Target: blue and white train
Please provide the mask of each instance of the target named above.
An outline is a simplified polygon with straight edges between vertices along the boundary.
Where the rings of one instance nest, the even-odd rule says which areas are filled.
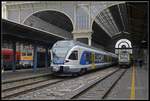
[[[51,69],[53,73],[62,75],[63,74],[68,74],[75,75],[79,74],[79,75],[83,74],[87,71],[99,68],[101,68],[115,64],[118,62],[118,56],[112,53],[104,51],[105,50],[100,50],[93,47],[91,47],[85,44],[81,43],[77,41],[69,40],[61,40],[63,41],[58,41],[53,45],[51,55],[52,62],[51,63]]]

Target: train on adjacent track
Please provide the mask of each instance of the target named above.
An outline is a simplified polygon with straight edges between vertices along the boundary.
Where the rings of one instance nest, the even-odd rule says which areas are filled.
[[[118,57],[116,54],[95,48],[79,42],[78,41],[70,40],[60,40],[62,41],[58,41],[53,45],[51,53],[51,69],[52,73],[56,74],[57,75],[70,75],[68,74],[75,75],[81,75],[88,71],[100,68],[102,68],[117,64],[118,62]]]
[[[29,50],[23,50],[14,52],[17,54],[16,55],[16,69],[23,69],[32,68],[33,66],[33,54],[34,56],[33,51],[33,49]],[[14,53],[13,54],[13,49],[3,48],[2,47],[1,54],[1,68],[2,66],[4,70],[11,70],[13,65],[13,57]],[[38,51],[37,54],[37,67],[44,67],[45,65],[45,52],[42,52]],[[50,62],[50,53],[49,55],[48,53],[49,57],[48,55],[49,58],[48,58]],[[50,63],[49,64],[50,66]]]
[[[123,50],[125,51],[120,51],[119,55],[118,56],[118,63],[121,68],[123,67],[127,67],[126,68],[131,66],[132,63],[130,62],[132,61],[131,54],[127,51]]]

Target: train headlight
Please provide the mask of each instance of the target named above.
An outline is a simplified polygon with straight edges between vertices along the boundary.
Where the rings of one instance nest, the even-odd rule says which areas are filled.
[[[53,67],[53,71],[59,71],[61,69],[58,67]]]

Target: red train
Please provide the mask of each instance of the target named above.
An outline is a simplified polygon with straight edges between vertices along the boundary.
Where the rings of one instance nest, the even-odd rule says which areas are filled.
[[[27,68],[31,68],[33,65],[33,50],[29,51],[30,50],[26,51],[21,51],[23,52],[16,51],[16,69]],[[14,50],[10,49],[3,48],[1,51],[1,63],[4,68],[4,70],[10,70],[12,69],[13,61],[13,51]],[[44,67],[45,65],[45,52],[38,52],[37,55],[37,61],[38,59],[37,63],[37,67]],[[48,61],[50,61],[50,54],[49,52]],[[48,62],[48,65],[50,65],[50,62]]]
[[[4,60],[4,61],[9,62],[11,62],[12,61],[13,51],[12,49],[2,49],[1,54]],[[16,52],[16,60],[19,60],[20,59],[20,55],[21,53],[20,52]]]
[[[5,70],[6,69],[12,69],[13,59],[13,50],[11,49],[2,49],[1,52],[1,63]],[[18,64],[20,59],[21,52],[16,52],[16,64]]]

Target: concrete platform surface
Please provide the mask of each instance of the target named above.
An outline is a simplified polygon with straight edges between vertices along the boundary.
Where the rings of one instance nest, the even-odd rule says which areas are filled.
[[[147,69],[149,69],[148,65],[146,66],[147,65],[142,66],[142,68],[136,65],[137,66],[134,66],[134,68],[135,72],[133,76],[133,68],[133,67],[129,68],[125,74],[117,84],[112,90],[109,95],[108,95],[106,99],[109,100],[107,99],[120,100],[128,100],[132,99],[139,100],[148,100],[149,98],[149,77],[148,73],[149,75],[149,70]],[[134,75],[134,79],[135,78],[133,83],[133,77]]]
[[[52,73],[50,72],[50,68],[44,68],[46,67],[42,68],[37,68],[36,71],[33,71],[33,69],[28,69],[16,70],[15,72],[11,71],[3,71],[5,72],[1,73],[1,76],[2,82],[6,82],[9,81],[22,79],[26,78],[35,77],[40,75],[44,75]]]

